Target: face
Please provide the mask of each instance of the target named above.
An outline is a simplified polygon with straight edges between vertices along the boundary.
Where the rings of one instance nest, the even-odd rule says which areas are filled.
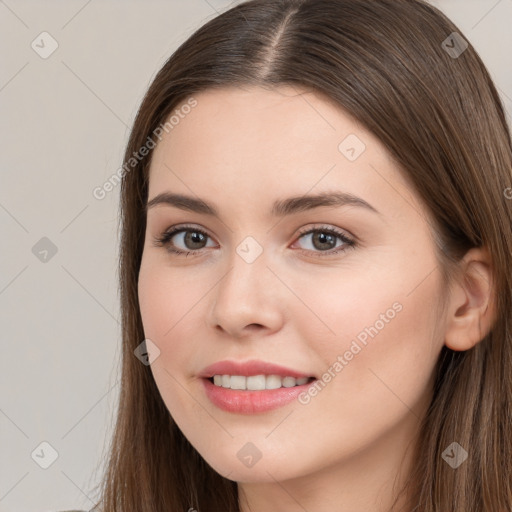
[[[444,340],[435,327],[443,321],[434,313],[440,300],[441,282],[427,212],[381,143],[339,107],[318,94],[282,86],[274,90],[233,87],[196,94],[196,103],[162,139],[154,150],[150,171],[146,235],[138,287],[145,336],[161,351],[150,367],[162,398],[182,433],[217,472],[239,482],[266,482],[288,480],[353,465],[354,457],[384,463],[401,455],[407,439],[412,439],[430,397],[433,370]],[[190,200],[169,197],[171,193],[187,196]]]

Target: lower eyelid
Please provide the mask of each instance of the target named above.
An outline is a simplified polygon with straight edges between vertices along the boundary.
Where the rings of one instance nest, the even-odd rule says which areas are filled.
[[[184,226],[173,230],[168,230],[161,235],[154,238],[154,244],[159,247],[164,246],[170,252],[176,255],[200,254],[204,250],[213,247],[203,247],[199,249],[183,249],[177,248],[170,243],[171,239],[181,234],[189,232],[195,232],[203,234],[210,241],[215,239],[203,230],[198,228]],[[307,230],[300,233],[296,236],[294,244],[302,238],[309,235],[319,232],[329,233],[342,242],[340,246],[324,251],[311,250],[299,248],[297,250],[318,256],[325,254],[326,257],[342,252],[354,247],[355,243],[354,239],[344,233],[335,231],[331,228],[324,228],[320,227]]]

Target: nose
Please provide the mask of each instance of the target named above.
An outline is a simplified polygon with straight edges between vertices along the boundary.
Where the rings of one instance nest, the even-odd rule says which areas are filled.
[[[258,334],[268,334],[278,331],[284,322],[283,306],[284,302],[283,291],[283,286],[268,267],[263,253],[255,261],[248,263],[234,251],[229,263],[229,269],[210,293],[213,300],[207,321],[210,326],[230,337],[239,339]]]

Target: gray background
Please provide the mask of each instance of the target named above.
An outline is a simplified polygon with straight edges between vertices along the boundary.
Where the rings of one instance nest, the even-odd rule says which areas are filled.
[[[117,214],[119,186],[100,201],[91,193],[119,169],[130,126],[143,95],[153,76],[176,47],[207,20],[228,8],[231,2],[219,0],[145,1],[30,1],[0,0],[1,66],[0,70],[1,142],[0,224],[4,241],[0,253],[1,382],[0,411],[0,511],[50,511],[92,507],[93,487],[98,483],[103,467],[102,456],[112,431],[112,420],[118,393],[118,364],[120,339],[117,270]],[[457,25],[478,50],[497,84],[511,120],[512,112],[512,69],[510,65],[512,0],[438,0],[431,3],[441,8]],[[31,47],[32,40],[40,53],[51,49],[49,36],[37,37],[46,30],[58,43],[58,49],[45,59]],[[46,470],[39,466],[52,462],[52,449],[40,443],[48,442],[59,455]]]

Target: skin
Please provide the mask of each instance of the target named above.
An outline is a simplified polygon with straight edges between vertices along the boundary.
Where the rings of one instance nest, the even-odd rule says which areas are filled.
[[[419,423],[430,401],[434,366],[444,343],[456,350],[466,350],[479,341],[490,324],[492,309],[487,309],[490,283],[489,261],[485,252],[472,248],[461,264],[472,286],[452,285],[447,293],[442,283],[427,211],[381,143],[338,106],[318,94],[282,86],[272,91],[260,88],[232,87],[194,94],[197,104],[159,143],[152,154],[148,198],[167,191],[201,198],[217,207],[221,218],[181,210],[171,205],[158,205],[148,210],[146,235],[138,291],[145,335],[157,345],[161,354],[150,366],[165,404],[184,435],[217,472],[238,483],[243,512],[285,511],[346,512],[388,511],[396,492],[412,461]],[[373,326],[396,302],[402,307],[378,332],[321,391],[305,405],[295,401],[279,409],[249,416],[222,411],[208,400],[198,375],[204,367],[218,361],[260,359],[293,368],[320,378],[366,327]],[[335,190],[353,193],[371,204],[380,214],[355,206],[320,207],[275,219],[269,214],[274,200]],[[176,234],[172,240],[177,249],[197,251],[197,255],[178,256],[153,242],[170,227],[185,223],[208,233],[202,245],[185,245],[183,234]],[[356,240],[356,246],[328,256],[344,243],[336,237],[330,247],[298,232],[302,228],[315,228],[324,233],[326,227],[336,228]],[[348,134],[355,134],[367,147],[355,161],[349,160],[337,147]],[[254,238],[264,251],[253,263],[247,263],[235,250],[248,235]],[[261,459],[251,467],[245,467],[236,454],[249,441],[261,452]],[[442,297],[448,298],[446,308],[438,309]]]

